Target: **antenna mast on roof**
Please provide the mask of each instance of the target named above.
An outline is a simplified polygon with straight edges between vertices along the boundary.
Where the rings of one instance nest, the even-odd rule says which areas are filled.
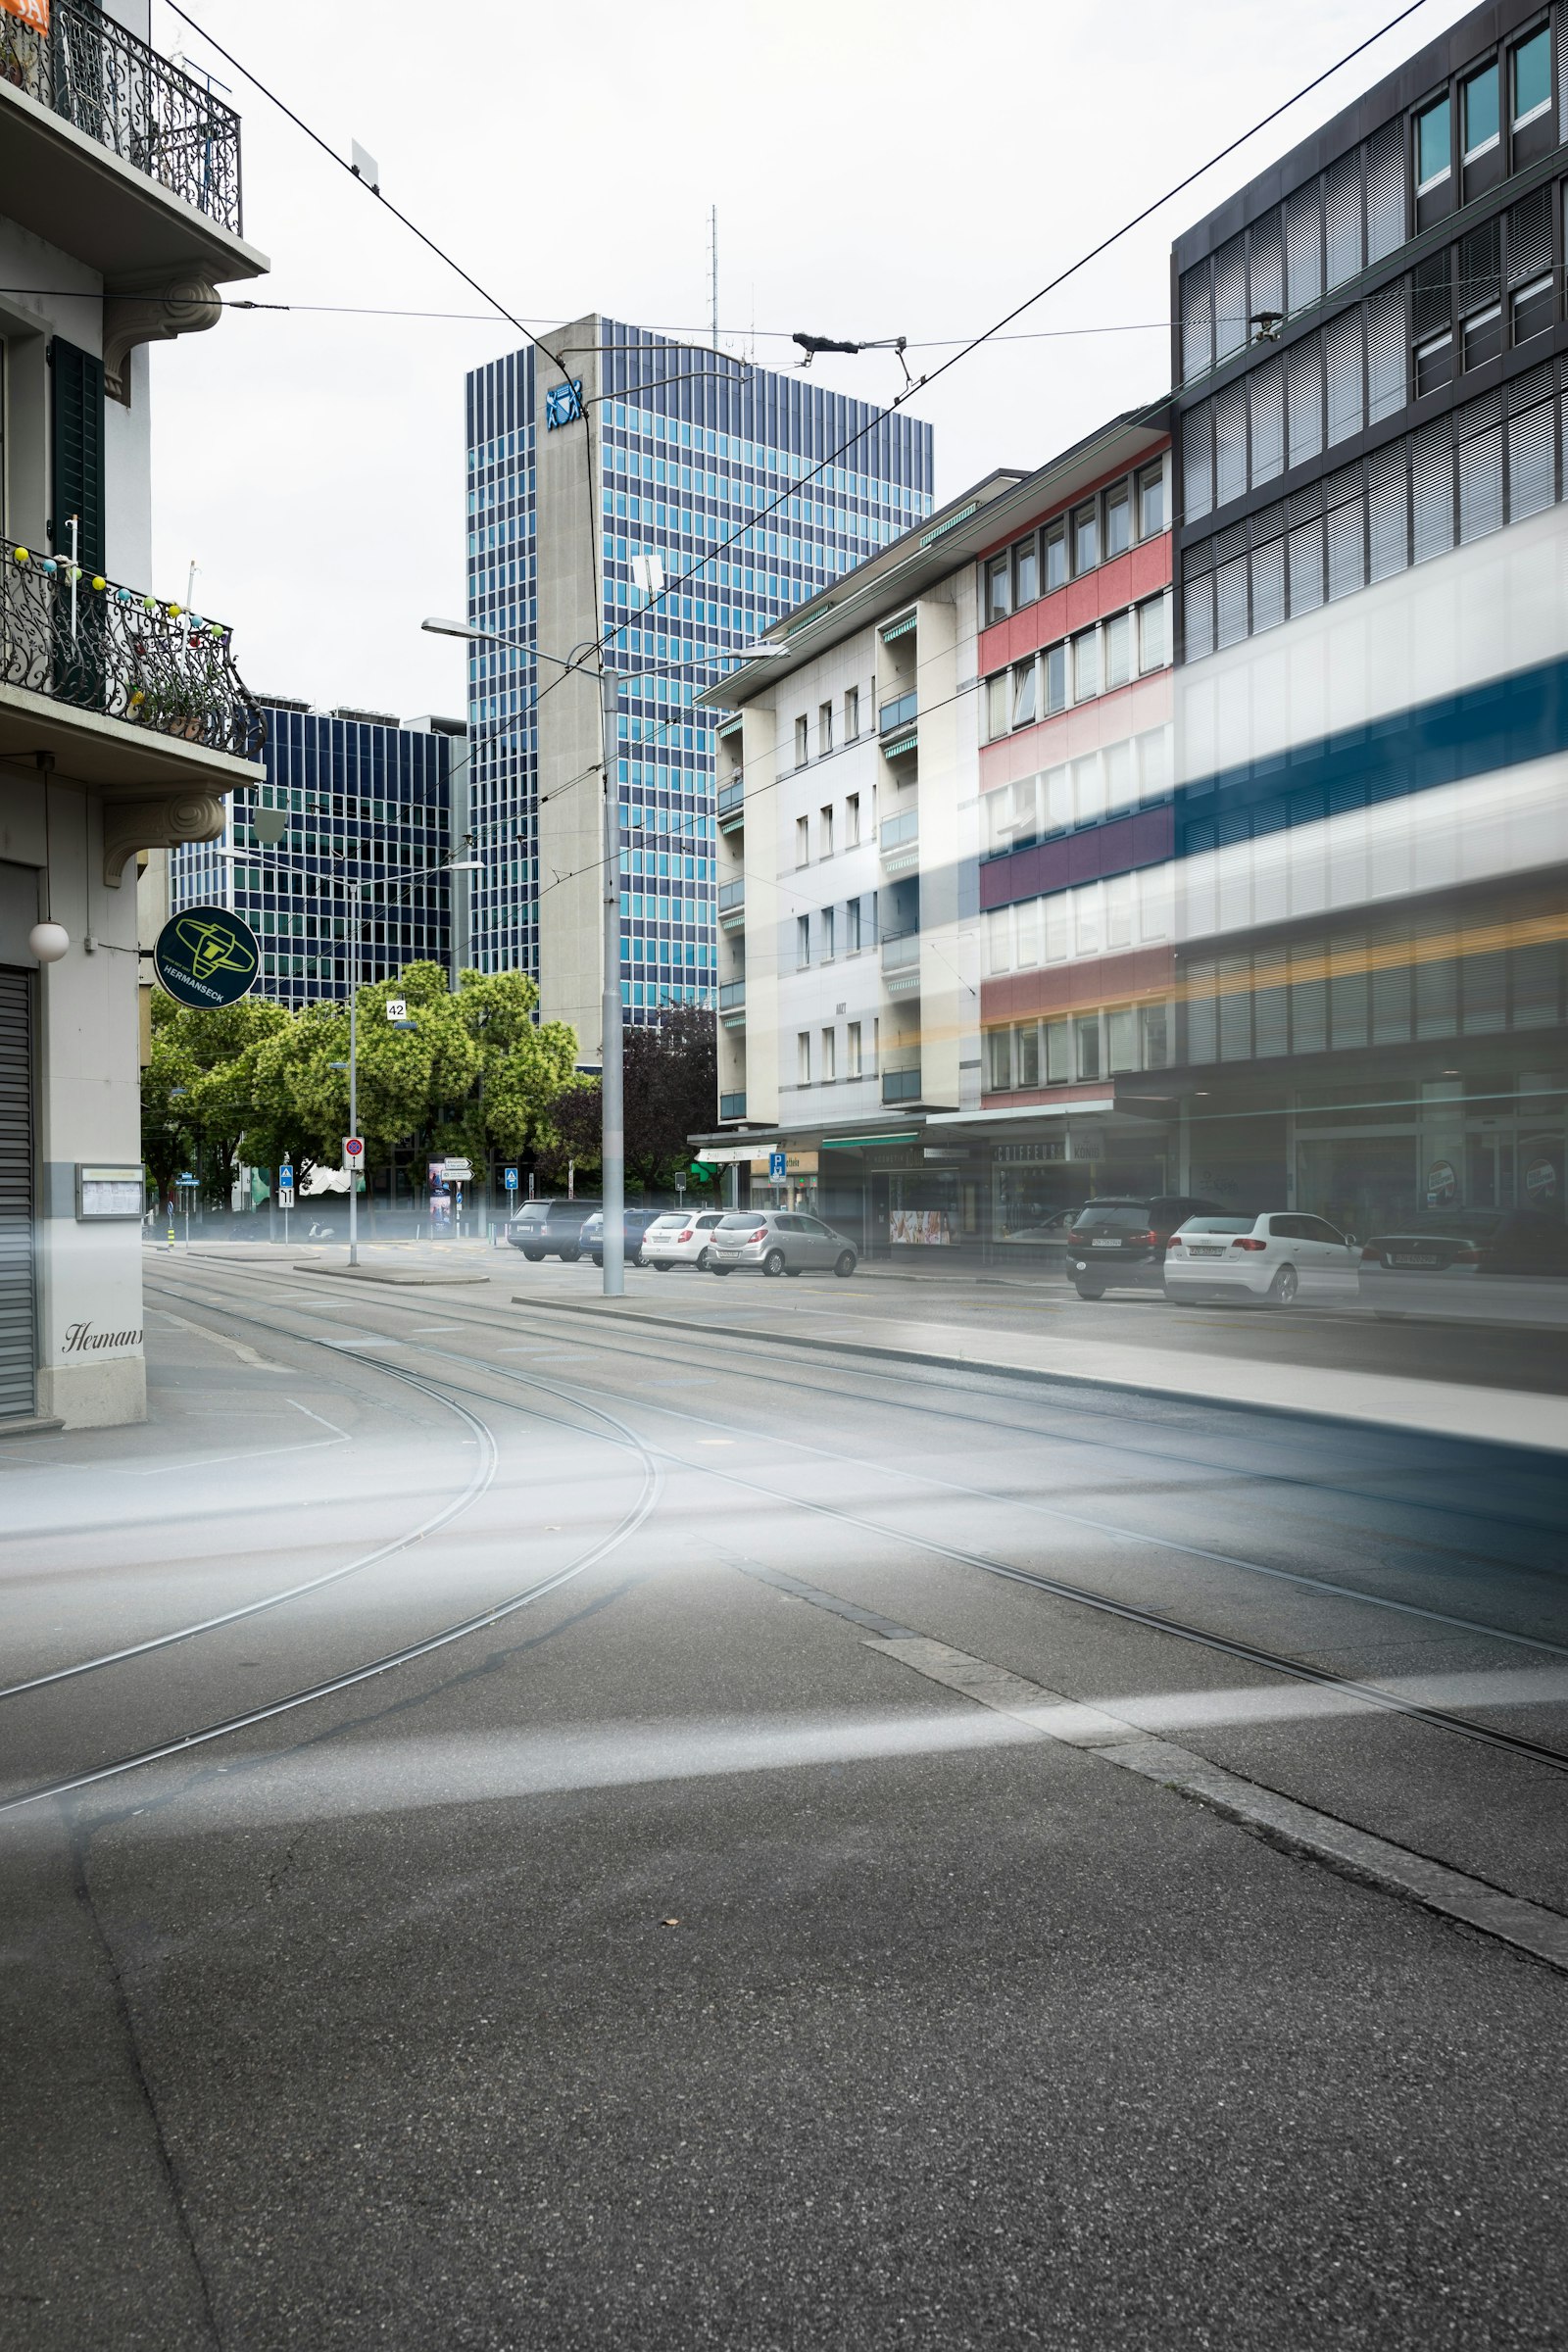
[[[716,203],[710,207],[710,312],[712,348],[716,353],[719,349],[719,332]]]

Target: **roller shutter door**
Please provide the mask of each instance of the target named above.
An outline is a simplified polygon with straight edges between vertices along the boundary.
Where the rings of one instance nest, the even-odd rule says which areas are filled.
[[[31,1415],[34,1409],[33,1155],[29,975],[14,968],[0,966],[0,1420]]]

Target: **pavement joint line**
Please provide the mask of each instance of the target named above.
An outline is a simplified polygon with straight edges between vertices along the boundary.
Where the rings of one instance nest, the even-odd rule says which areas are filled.
[[[1076,1371],[1066,1367],[1014,1365],[992,1359],[785,1331],[774,1325],[728,1325],[615,1306],[607,1310],[582,1302],[513,1296],[512,1302],[532,1309],[587,1315],[590,1319],[640,1323],[725,1339],[752,1340],[764,1336],[769,1344],[959,1372],[1043,1386],[1063,1385],[1168,1399],[1211,1411],[1260,1415],[1360,1430],[1388,1426],[1433,1436],[1427,1424],[1412,1418],[1391,1418],[1240,1396],[1215,1396],[1187,1385]],[[1471,1442],[1492,1448],[1543,1452],[1541,1441],[1489,1434]],[[1544,1401],[1544,1392],[1518,1392],[1536,1401]],[[1247,1358],[1234,1359],[1245,1369]],[[1497,1391],[1503,1397],[1515,1392]]]
[[[864,1645],[973,1701],[1021,1723],[1044,1740],[1079,1749],[1198,1802],[1292,1852],[1298,1853],[1479,1931],[1568,1974],[1568,1917],[1244,1779],[1090,1703],[1081,1702],[936,1641],[900,1627],[896,1632],[867,1635]],[[850,1608],[822,1594],[818,1603],[847,1616]],[[798,1597],[814,1597],[803,1587]]]

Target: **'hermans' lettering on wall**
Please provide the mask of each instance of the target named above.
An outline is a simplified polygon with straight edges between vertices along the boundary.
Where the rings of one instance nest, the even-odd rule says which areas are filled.
[[[144,1342],[141,1328],[117,1332],[95,1333],[90,1321],[79,1321],[67,1328],[62,1350],[66,1354],[140,1348]]]

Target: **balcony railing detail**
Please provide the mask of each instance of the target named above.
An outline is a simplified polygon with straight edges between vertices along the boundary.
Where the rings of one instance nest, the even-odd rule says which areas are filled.
[[[717,893],[717,909],[720,914],[742,907],[745,900],[745,881],[743,877],[719,885]]]
[[[720,985],[718,993],[719,1007],[722,1012],[744,1007],[746,985],[743,979]]]
[[[266,739],[266,720],[234,667],[229,628],[0,538],[0,682],[47,697],[59,703],[251,760],[260,759]]]
[[[881,944],[881,967],[884,973],[903,971],[917,967],[920,959],[920,935],[917,929],[885,937]]]
[[[722,786],[718,789],[716,806],[718,814],[727,814],[740,808],[744,799],[744,778],[739,778]]]
[[[719,1102],[719,1115],[722,1120],[745,1118],[747,1100],[745,1092],[720,1094]]]
[[[47,32],[0,11],[0,79],[25,92],[80,132],[237,236],[242,230],[238,115],[98,7],[74,0],[53,0]]]
[[[879,732],[883,735],[911,723],[917,715],[917,694],[911,690],[881,706],[879,712]]]
[[[882,1100],[885,1105],[918,1101],[920,1094],[920,1069],[916,1066],[912,1068],[884,1070],[882,1077]]]
[[[882,822],[880,829],[880,846],[883,854],[918,841],[918,808],[908,809]]]

